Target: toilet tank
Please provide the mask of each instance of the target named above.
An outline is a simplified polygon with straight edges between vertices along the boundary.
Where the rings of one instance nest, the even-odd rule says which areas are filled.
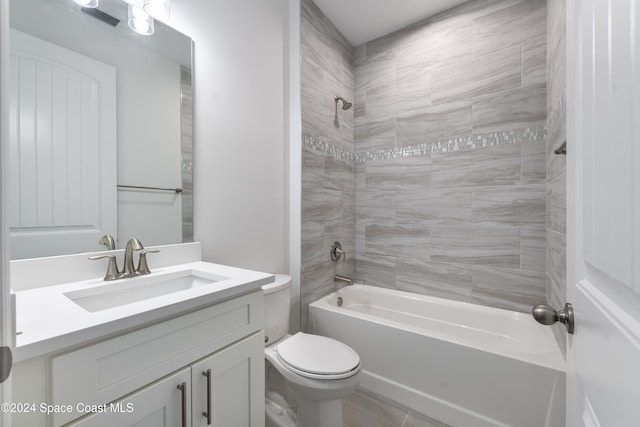
[[[291,293],[291,279],[289,275],[277,274],[274,282],[263,286],[264,298],[265,328],[265,346],[274,343],[287,334],[289,327],[289,320]]]

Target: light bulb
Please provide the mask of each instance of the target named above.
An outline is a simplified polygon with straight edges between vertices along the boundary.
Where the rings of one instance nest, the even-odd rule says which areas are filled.
[[[129,5],[128,14],[128,24],[131,29],[136,32],[143,35],[149,35],[153,34],[154,30],[154,22],[152,18],[146,13],[141,9],[135,6]]]
[[[99,0],[73,0],[75,3],[83,7],[90,8],[97,8],[99,4]]]
[[[168,20],[170,17],[170,0],[145,0],[143,7],[144,11],[154,18],[164,20]]]

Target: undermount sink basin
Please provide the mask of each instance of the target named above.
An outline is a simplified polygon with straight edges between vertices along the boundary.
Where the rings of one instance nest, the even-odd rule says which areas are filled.
[[[116,283],[105,282],[100,286],[92,288],[67,292],[62,295],[89,312],[96,312],[161,296],[194,288],[209,285],[229,278],[208,273],[199,272],[190,270],[171,274],[156,276],[143,276],[125,279]]]

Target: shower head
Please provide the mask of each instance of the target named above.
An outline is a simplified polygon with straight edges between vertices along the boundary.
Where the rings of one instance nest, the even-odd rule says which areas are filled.
[[[339,96],[336,95],[334,99],[335,99],[336,107],[339,100],[341,100],[343,104],[342,107],[343,110],[348,110],[352,107],[352,103],[347,101],[343,98]]]

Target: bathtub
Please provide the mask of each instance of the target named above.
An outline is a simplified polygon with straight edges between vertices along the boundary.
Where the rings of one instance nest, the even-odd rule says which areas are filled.
[[[334,338],[346,343],[360,354],[363,372],[360,388],[421,413],[437,418],[455,427],[564,427],[565,362],[550,328],[537,324],[529,314],[522,313],[363,285],[351,285],[313,302],[309,308],[310,326],[314,333]]]

